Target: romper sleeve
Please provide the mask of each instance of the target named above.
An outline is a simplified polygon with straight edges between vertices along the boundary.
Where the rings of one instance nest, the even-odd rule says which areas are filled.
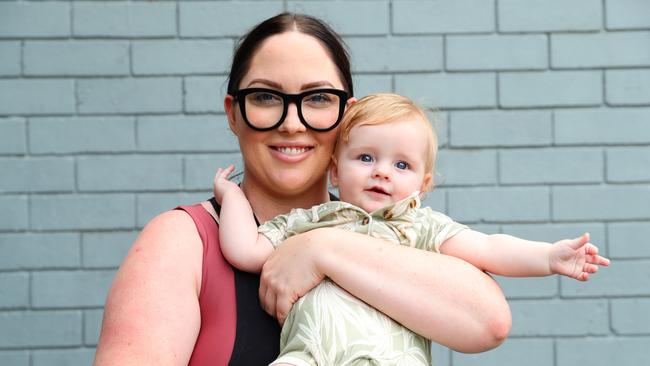
[[[290,237],[310,230],[314,228],[310,223],[318,220],[318,206],[315,206],[310,209],[300,209],[302,208],[293,209],[287,214],[279,215],[262,224],[258,228],[258,233],[267,237],[274,247],[275,248],[286,239]]]
[[[418,232],[418,239],[416,245],[417,248],[430,251],[439,252],[440,245],[445,241],[468,227],[465,225],[454,221],[449,217],[428,207],[418,209],[416,228]]]
[[[297,208],[292,210],[287,214],[277,216],[262,224],[258,229],[258,233],[267,237],[275,248],[281,243],[289,237],[322,227],[333,227],[348,222],[353,222],[358,220],[360,209],[346,203],[337,201],[333,201],[311,207],[310,209]]]
[[[265,236],[270,241],[274,248],[275,248],[282,242],[289,237],[288,232],[289,222],[295,222],[295,220],[291,220],[290,217],[294,212],[293,209],[289,214],[281,215],[276,216],[268,221],[262,224],[258,228],[258,233]]]

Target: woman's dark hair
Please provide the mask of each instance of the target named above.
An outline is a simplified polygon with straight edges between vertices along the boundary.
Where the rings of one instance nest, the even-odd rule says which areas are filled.
[[[344,85],[344,89],[352,96],[353,92],[353,85],[350,67],[349,55],[340,36],[325,23],[317,18],[306,15],[285,12],[268,19],[256,26],[241,38],[235,51],[229,76],[227,90],[228,94],[233,95],[237,92],[239,84],[249,68],[253,56],[264,40],[272,36],[289,31],[297,31],[318,39],[323,45],[330,55],[339,72],[339,76]]]

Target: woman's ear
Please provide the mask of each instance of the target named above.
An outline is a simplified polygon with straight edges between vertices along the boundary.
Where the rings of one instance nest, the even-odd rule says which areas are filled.
[[[338,178],[337,165],[336,158],[332,157],[329,167],[330,182],[333,187],[338,187]]]
[[[346,109],[348,108],[357,102],[357,98],[353,97],[352,97],[348,99],[346,103]]]
[[[236,107],[235,109],[236,102],[233,96],[228,94],[224,99],[224,109],[226,113],[228,120],[229,126],[232,132],[237,135],[235,119],[236,111]]]

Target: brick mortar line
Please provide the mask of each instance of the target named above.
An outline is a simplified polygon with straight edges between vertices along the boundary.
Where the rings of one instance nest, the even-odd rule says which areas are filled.
[[[198,156],[205,155],[209,157],[212,155],[227,155],[238,154],[240,150],[223,151],[201,150],[144,150],[140,151],[134,150],[124,150],[120,151],[104,151],[96,152],[46,153],[11,154],[4,155],[0,154],[0,160],[5,159],[22,160],[48,158],[71,158],[80,156],[81,157],[102,157],[113,156],[122,157],[132,155],[135,157],[142,156],[163,156],[172,155],[170,156],[181,155]],[[0,190],[0,194],[4,193]]]
[[[450,69],[445,65],[439,69],[419,69],[386,71],[378,70],[355,70],[352,76],[394,76],[417,75],[423,76],[493,74],[497,73],[518,74],[528,74],[533,73],[541,75],[548,74],[560,74],[566,72],[585,72],[589,71],[602,73],[609,71],[650,71],[650,62],[646,65],[616,66],[589,66],[567,67],[549,69],[545,68],[511,68],[457,69]],[[83,74],[53,73],[14,75],[1,75],[0,79],[6,80],[61,79],[69,79],[74,78],[84,80],[88,79],[92,80],[115,79],[131,80],[146,79],[157,79],[191,77],[227,77],[227,71],[205,72],[201,71],[150,73],[136,73],[131,71],[127,73],[111,74]],[[130,57],[132,57],[132,48],[130,44],[129,51]],[[134,66],[130,62],[131,69]]]
[[[392,1],[388,1],[388,32],[391,36],[395,34],[395,26],[394,22],[395,14],[395,10],[393,5],[393,1],[391,0]]]
[[[69,27],[69,35],[66,39],[72,39],[74,36],[74,26],[75,10],[74,12],[75,7],[72,1],[70,1],[69,3],[68,1],[69,9],[69,18],[70,22]]]
[[[176,0],[174,10],[175,23],[176,33],[174,38],[176,39],[180,39],[181,37],[181,25],[180,2]]]
[[[0,354],[4,352],[33,351],[41,351],[64,350],[95,350],[97,346],[89,346],[82,344],[78,344],[74,345],[49,345],[45,346],[41,345],[28,346],[14,347],[0,347]],[[33,352],[27,353],[31,356]]]
[[[499,0],[495,0],[494,5],[494,20],[495,28],[494,33],[498,35],[500,32],[500,20],[499,13],[500,5]]]
[[[615,331],[614,326],[614,322],[612,304],[612,299],[607,299],[608,321],[609,332],[618,336],[619,334]]]
[[[603,30],[605,31],[609,31],[607,27],[608,14],[607,7],[607,0],[601,0],[601,4],[602,19],[602,23],[601,25]]]

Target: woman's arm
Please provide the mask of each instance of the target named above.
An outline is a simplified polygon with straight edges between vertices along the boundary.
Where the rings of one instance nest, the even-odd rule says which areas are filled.
[[[260,295],[264,308],[271,314],[283,320],[295,301],[327,277],[352,294],[414,331],[436,342],[461,352],[482,352],[495,347],[504,341],[510,331],[511,319],[509,308],[500,289],[494,280],[468,263],[456,258],[403,246],[389,244],[369,236],[330,228],[322,228],[289,238],[275,250],[263,267]]]
[[[183,211],[171,211],[159,215],[146,226],[127,255],[116,276],[106,302],[103,322],[94,365],[188,365],[200,327],[200,312],[198,298],[201,282],[202,244],[192,219]]]

